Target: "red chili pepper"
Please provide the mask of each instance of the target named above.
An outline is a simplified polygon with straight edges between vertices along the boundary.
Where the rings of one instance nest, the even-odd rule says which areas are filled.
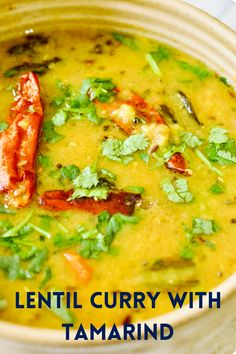
[[[72,200],[68,200],[71,196],[73,194],[73,190],[68,191],[66,192],[62,190],[51,190],[53,191],[48,191],[41,195],[39,199],[39,203],[42,208],[54,211],[62,211],[74,209],[77,209],[89,212],[93,214],[98,214],[103,211],[107,210],[110,214],[121,213],[127,215],[132,215],[134,211],[136,202],[141,199],[140,194],[129,193],[124,191],[111,192],[106,200],[97,200],[90,198],[85,197]]]
[[[150,123],[165,124],[165,122],[161,115],[150,105],[142,98],[135,93],[132,93],[131,97],[126,100],[117,100],[113,102],[103,104],[97,101],[95,102],[97,106],[101,108],[116,124],[118,126],[127,134],[130,135],[136,126],[134,121],[126,120],[119,119],[114,113],[116,111],[120,108],[122,104],[126,104],[132,106],[135,110],[137,117],[142,119],[148,124]]]
[[[139,118],[143,118],[146,122],[146,123],[150,123],[165,124],[165,122],[161,115],[149,104],[142,98],[135,93],[133,93],[130,99],[129,99],[125,102],[135,108],[137,115]]]
[[[166,164],[166,167],[171,170],[178,173],[183,174],[187,176],[191,176],[193,171],[187,168],[187,163],[183,156],[179,152],[175,152],[177,153],[174,153]]]
[[[18,87],[16,99],[12,105],[10,111],[10,115],[8,119],[9,127],[0,134],[0,191],[6,193],[5,198],[6,204],[16,207],[21,207],[27,204],[31,199],[35,183],[35,158],[39,134],[43,118],[43,110],[40,97],[39,82],[36,74],[32,73],[28,73],[21,76],[18,83]]]

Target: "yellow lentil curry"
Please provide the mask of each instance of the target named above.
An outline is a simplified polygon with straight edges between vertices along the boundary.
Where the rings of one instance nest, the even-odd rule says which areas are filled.
[[[81,29],[77,31],[34,33],[1,44],[0,121],[0,235],[0,319],[36,327],[59,328],[62,321],[73,319],[89,326],[92,317],[94,325],[132,322],[149,318],[172,310],[165,294],[166,291],[206,291],[216,286],[235,271],[236,188],[235,184],[236,162],[235,130],[236,126],[236,98],[233,86],[227,78],[219,76],[200,62],[177,50],[144,38],[136,38],[123,34]],[[89,295],[96,291],[105,291],[111,294],[123,291],[162,291],[157,308],[133,309],[93,309],[89,303]],[[55,290],[77,292],[84,310],[23,309],[18,312],[15,307],[15,292],[19,291],[22,298],[28,290],[46,292]]]

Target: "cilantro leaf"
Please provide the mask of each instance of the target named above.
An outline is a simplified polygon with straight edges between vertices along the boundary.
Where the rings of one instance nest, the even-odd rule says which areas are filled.
[[[44,168],[49,168],[51,166],[51,162],[49,156],[43,155],[39,155],[37,159],[40,165]]]
[[[227,130],[222,128],[216,127],[211,129],[209,137],[209,142],[211,143],[215,143],[219,144],[226,143],[229,139],[227,135]]]
[[[100,124],[101,120],[97,115],[96,109],[96,105],[91,101],[94,99],[98,97],[98,96],[103,98],[111,94],[109,90],[111,86],[114,86],[109,79],[102,79],[90,78],[84,80],[82,85],[81,92],[77,92],[69,87],[60,84],[60,88],[62,89],[63,95],[62,97],[56,97],[53,101],[54,105],[58,108],[52,119],[51,123],[56,126],[61,126],[65,124],[68,119],[79,120],[85,118],[92,122],[96,124]],[[91,100],[87,94],[88,89],[93,98]],[[96,81],[103,80],[103,83]],[[94,87],[90,85],[96,85]]]
[[[175,203],[188,203],[192,202],[194,198],[192,194],[189,190],[188,188],[188,184],[186,180],[182,178],[176,180],[172,183],[169,181],[164,181],[161,186],[162,186],[163,191],[166,193],[169,200]]]
[[[116,235],[122,228],[126,224],[136,224],[139,220],[139,218],[135,216],[129,216],[121,214],[115,214],[111,216],[108,212],[105,211],[98,215],[98,221],[95,228],[88,231],[83,228],[78,230],[81,236],[81,242],[80,255],[86,258],[98,258],[102,252],[108,252],[114,239]]]
[[[103,199],[107,199],[108,193],[109,193],[109,189],[107,187],[103,186],[98,186],[96,187],[91,188],[93,189],[89,189],[78,187],[76,187],[76,188],[69,200],[73,200],[73,199],[85,197],[92,198]]]
[[[8,128],[8,124],[5,122],[0,121],[0,133]]]
[[[192,230],[193,234],[198,235],[210,235],[220,230],[219,226],[217,224],[214,220],[210,220],[199,218],[194,218],[192,224]]]
[[[63,110],[58,110],[60,111],[56,112],[52,119],[53,124],[56,126],[63,126],[65,123],[68,117],[68,116],[67,112]]]
[[[110,170],[103,168],[99,170],[99,174],[100,178],[107,178],[114,181],[116,180],[116,178],[115,174],[113,174]]]
[[[102,147],[102,154],[107,157],[111,160],[117,161],[121,161],[122,141],[121,141],[117,139],[112,139],[110,138],[103,142]]]
[[[106,169],[101,169],[97,171],[93,167],[87,166],[89,167],[84,168],[82,172],[78,175],[73,177],[72,181],[75,188],[73,193],[69,200],[71,200],[84,197],[102,199],[106,199],[108,195],[110,189],[114,187],[115,185],[113,181],[116,179],[116,176],[110,171]]]
[[[11,256],[0,256],[0,269],[4,271],[8,278],[8,279],[12,280],[21,279],[28,279],[32,277],[30,273],[26,271],[22,268],[20,266],[20,258],[18,255],[15,255]]]
[[[201,146],[203,144],[201,139],[197,136],[190,132],[183,132],[181,135],[181,141],[186,144],[187,147],[194,149],[197,147]]]
[[[30,263],[29,268],[28,267],[29,272],[34,273],[39,273],[41,270],[43,264],[46,259],[47,259],[48,253],[47,249],[37,249],[37,251],[35,253],[34,257]]]
[[[107,140],[103,142],[102,149],[102,154],[112,160],[117,161],[124,161],[122,162],[127,163],[132,160],[130,155],[138,151],[144,150],[146,149],[148,145],[148,141],[144,135],[142,134],[134,134],[129,137],[123,141],[116,139],[107,139]]]
[[[191,260],[194,256],[194,246],[190,243],[186,245],[182,248],[182,249],[180,253],[180,257],[187,260]]]
[[[218,162],[222,165],[228,165],[235,164],[236,162],[236,152],[231,153],[233,152],[226,150],[219,150],[217,153],[218,158]]]
[[[70,180],[74,180],[79,175],[80,171],[79,167],[76,166],[76,165],[70,164],[72,165],[64,166],[60,169],[60,173],[61,177],[65,179],[68,178]]]
[[[107,225],[106,230],[106,236],[113,240],[113,238],[121,229],[125,224],[137,224],[139,220],[140,219],[136,216],[129,216],[118,213],[113,215],[112,215]]]
[[[146,137],[142,134],[135,134],[130,136],[125,140],[124,140],[121,152],[121,155],[130,155],[139,150],[145,150],[148,146],[148,141]]]
[[[115,90],[114,92],[115,86],[111,79],[99,78],[88,78],[84,80],[83,79],[82,86],[80,92],[83,96],[88,94],[91,101],[93,101],[97,99],[101,102],[108,102],[115,94]]]
[[[15,237],[17,237],[18,236],[20,231],[29,221],[32,216],[32,213],[29,213],[26,217],[25,219],[24,219],[20,222],[5,232],[1,235],[2,238]]]
[[[213,194],[220,194],[224,193],[225,189],[224,184],[218,181],[216,182],[210,187],[209,191]]]
[[[231,83],[229,79],[225,77],[219,77],[219,80],[224,83],[224,85],[228,86],[226,87],[231,87]]]
[[[216,173],[220,176],[223,176],[223,173],[218,169],[214,166],[212,164],[200,150],[196,149],[195,152],[196,154],[203,163],[210,169]],[[209,154],[208,155],[210,158]]]
[[[62,135],[58,134],[55,130],[54,127],[54,123],[53,125],[52,121],[46,121],[43,126],[44,139],[48,142],[50,143],[54,143],[62,139]]]
[[[9,214],[13,215],[17,213],[15,212],[17,211],[9,209],[4,206],[5,205],[0,205],[0,214]]]
[[[182,249],[180,253],[181,258],[188,259],[192,259],[194,256],[195,252],[195,248],[197,245],[200,238],[202,244],[203,241],[206,245],[212,249],[216,248],[215,247],[214,243],[213,243],[207,239],[202,238],[204,235],[208,236],[213,234],[220,230],[220,228],[217,223],[213,220],[209,220],[201,218],[194,218],[192,222],[192,229],[189,229],[186,225],[182,225],[185,232],[186,239],[187,241],[185,245]],[[201,238],[198,237],[201,236]]]
[[[161,61],[170,59],[171,55],[171,53],[169,49],[170,48],[168,48],[164,46],[159,46],[157,50],[152,52],[151,51],[152,56],[155,60],[157,62],[161,62]]]
[[[119,33],[114,33],[112,34],[115,40],[126,46],[127,46],[133,50],[135,50],[135,51],[139,49],[136,39],[133,37],[128,35],[124,35]]]
[[[143,194],[145,192],[145,188],[141,186],[129,186],[125,189],[134,193]]]
[[[44,276],[39,286],[39,289],[41,289],[45,287],[45,286],[52,277],[52,271],[50,267],[46,267],[44,272]]]
[[[84,168],[79,176],[75,179],[74,179],[73,183],[75,186],[76,187],[81,187],[87,189],[87,188],[96,187],[99,181],[98,177],[98,173],[92,168],[89,166],[85,168]]]
[[[146,60],[155,74],[158,76],[161,76],[162,74],[160,69],[158,65],[154,55],[153,56],[153,52],[149,53],[146,53],[145,56]]]
[[[52,296],[51,299],[51,306],[50,311],[52,312],[61,319],[65,322],[70,323],[74,323],[75,321],[75,319],[73,315],[69,309],[68,309],[63,301],[61,301],[60,306],[61,307],[58,307],[57,300],[56,296]],[[52,289],[51,289],[50,293],[54,294],[52,293],[56,290]],[[63,294],[64,294],[64,292],[60,292]]]
[[[222,143],[213,143],[215,142],[210,143],[206,150],[209,159],[213,162],[217,162],[221,165],[231,165],[236,163],[236,151],[235,140],[233,139],[228,139],[226,142]],[[215,139],[221,139],[221,140],[225,137],[221,135],[221,137],[215,137]]]
[[[186,71],[188,71],[192,73],[198,77],[200,79],[198,80],[203,80],[212,76],[211,72],[209,72],[207,68],[201,66],[189,64],[189,63],[183,61],[179,61],[178,59],[177,63],[180,67],[182,69]]]
[[[149,154],[147,152],[143,151],[142,152],[141,151],[139,155],[141,159],[142,160],[146,163],[148,163],[150,158]]]

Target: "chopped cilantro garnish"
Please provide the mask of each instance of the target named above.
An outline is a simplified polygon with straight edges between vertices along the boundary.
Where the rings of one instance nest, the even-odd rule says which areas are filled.
[[[76,165],[70,164],[72,165],[64,166],[60,169],[60,174],[63,179],[68,178],[70,180],[74,180],[79,175],[80,171],[79,167],[76,166]]]
[[[191,260],[194,256],[194,245],[190,243],[188,244],[182,248],[181,252],[180,253],[180,257],[187,260]]]
[[[161,62],[161,61],[170,59],[171,55],[171,53],[169,49],[167,47],[163,46],[159,46],[157,50],[150,53],[156,62]]]
[[[25,219],[24,219],[13,227],[5,232],[0,236],[3,238],[12,237],[16,237],[20,231],[29,221],[32,216],[32,213],[29,213]]]
[[[174,145],[169,146],[164,152],[163,156],[163,160],[162,163],[167,162],[171,157],[171,156],[177,152],[184,153],[186,148],[186,144],[184,143],[178,146]],[[153,155],[154,157],[158,159],[158,156],[154,154]]]
[[[157,76],[161,76],[161,74],[162,74],[160,69],[154,56],[153,57],[153,53],[147,53],[146,52],[145,57],[148,63],[153,71]]]
[[[145,150],[148,146],[148,141],[146,137],[142,134],[135,134],[122,141],[117,139],[107,139],[104,143],[103,141],[102,152],[103,156],[105,156],[112,160],[117,161],[122,161],[123,163],[127,163],[133,159],[130,155],[138,151]]]
[[[51,306],[50,311],[52,312],[62,320],[65,322],[70,323],[74,323],[75,321],[75,319],[73,315],[69,309],[68,309],[63,301],[61,301],[60,306],[59,308],[58,305],[56,296],[53,296],[51,298]],[[52,293],[57,290],[51,288],[50,293],[54,294]],[[65,292],[61,292],[62,294],[63,295],[64,293]],[[61,291],[58,291],[56,292],[60,292]]]
[[[207,167],[220,176],[223,176],[223,173],[218,169],[214,166],[212,164],[200,150],[196,149],[195,148],[195,152],[196,154]]]
[[[81,173],[73,182],[73,183],[75,186],[76,187],[88,188],[89,189],[92,187],[96,187],[99,181],[98,177],[98,173],[92,168],[89,165],[88,167],[84,168]]]
[[[145,192],[145,188],[141,186],[129,186],[125,189],[134,193],[143,194]]]
[[[214,143],[219,144],[226,143],[229,139],[227,135],[227,130],[222,128],[216,127],[214,128],[212,128],[210,132],[209,139],[208,139],[210,143]]]
[[[180,253],[180,256],[185,259],[189,259],[193,258],[195,252],[195,248],[197,245],[200,238],[200,243],[204,242],[206,245],[212,249],[216,248],[215,247],[214,243],[213,243],[207,239],[204,238],[204,235],[207,236],[211,235],[215,233],[220,230],[220,228],[217,223],[213,220],[209,220],[201,218],[194,218],[192,222],[192,229],[188,228],[186,225],[182,225],[185,232],[186,240],[187,240],[186,244],[182,249]]]
[[[88,166],[82,170],[80,174],[78,169],[75,175],[71,179],[74,186],[74,191],[70,199],[71,200],[78,198],[86,197],[93,198],[102,199],[106,199],[108,195],[110,189],[114,187],[114,181],[116,177],[112,172],[106,169],[95,170],[95,167]]]
[[[148,163],[150,158],[150,156],[147,152],[143,151],[142,152],[141,151],[139,155],[141,159],[142,160],[146,163]]]
[[[39,289],[41,289],[45,287],[45,286],[52,277],[52,271],[50,267],[46,267],[44,271],[44,276],[39,286]]]
[[[49,168],[51,166],[51,162],[49,156],[45,155],[39,155],[37,159],[38,159],[39,164],[44,168]]]
[[[197,136],[190,132],[183,132],[181,135],[181,141],[186,144],[187,147],[194,149],[197,147],[201,146],[203,144],[201,139]]]
[[[188,71],[192,73],[197,76],[200,80],[203,80],[212,76],[211,72],[209,72],[207,68],[200,66],[196,65],[192,65],[186,62],[182,61],[177,61],[177,63],[180,67],[182,69],[186,71]]]
[[[43,131],[45,140],[50,143],[54,143],[62,139],[62,135],[58,134],[55,130],[54,127],[54,123],[53,125],[52,121],[46,121],[43,126]]]
[[[107,211],[101,213],[98,217],[98,221],[95,228],[88,231],[83,228],[79,228],[78,231],[81,237],[81,241],[80,254],[85,258],[97,258],[103,252],[109,252],[110,248],[115,236],[122,228],[126,224],[136,224],[139,220],[139,218],[135,216],[128,216],[121,214],[115,214],[111,216]]]
[[[41,270],[43,264],[46,259],[47,259],[48,253],[47,249],[37,249],[37,250],[34,255],[34,256],[29,265],[29,267],[28,269],[30,273],[39,273]]]
[[[52,121],[55,126],[63,126],[65,123],[68,117],[68,116],[67,112],[63,110],[60,110],[53,116]]]
[[[71,119],[76,120],[80,120],[85,118],[92,122],[92,123],[99,124],[101,123],[101,118],[97,115],[95,102],[93,102],[95,99],[104,102],[108,102],[115,94],[115,86],[110,79],[102,78],[88,78],[82,81],[82,85],[80,91],[73,90],[70,86],[66,86],[60,83],[59,87],[63,93],[61,97],[56,97],[53,101],[54,105],[57,109],[52,119],[51,123],[56,126],[63,126],[67,120]]]
[[[0,120],[0,133],[3,131],[8,128],[8,124],[5,122],[1,122]]]
[[[114,181],[116,180],[116,175],[111,172],[110,170],[103,168],[99,170],[100,178],[106,178],[110,179]]]
[[[220,230],[219,226],[217,224],[214,220],[208,220],[200,218],[194,218],[192,224],[192,233],[195,235],[210,235]]]
[[[136,39],[133,37],[128,35],[124,35],[119,33],[113,33],[113,36],[115,40],[126,46],[127,46],[133,50],[135,50],[135,51],[139,49]]]
[[[169,200],[175,203],[188,203],[192,202],[194,198],[192,194],[189,190],[188,188],[188,184],[186,180],[182,178],[178,179],[173,181],[175,182],[165,181],[161,185]]]
[[[72,200],[78,198],[86,197],[90,198],[105,199],[107,198],[109,190],[107,186],[98,186],[90,189],[88,189],[80,187],[76,187],[75,190],[70,198],[70,200]]]
[[[53,241],[56,246],[60,248],[66,248],[77,245],[79,246],[79,252],[82,257],[87,258],[98,258],[102,252],[106,253],[110,251],[111,245],[116,235],[122,228],[126,224],[134,224],[138,223],[139,219],[137,216],[128,216],[121,214],[115,214],[111,216],[107,211],[104,211],[97,216],[97,222],[94,228],[88,229],[83,226],[79,225],[75,234],[71,235],[59,233],[53,238]]]
[[[0,205],[0,214],[11,214],[12,215],[16,213],[16,211],[14,210],[9,209],[2,205]]]
[[[91,101],[97,99],[101,102],[108,102],[115,94],[115,90],[114,92],[115,86],[111,79],[99,78],[88,78],[84,80],[83,79],[82,86],[80,92],[83,96],[88,94]]]
[[[231,83],[229,79],[225,77],[219,77],[219,80],[223,83],[228,87],[231,87]]]
[[[31,223],[29,223],[28,226],[32,229],[36,231],[41,235],[45,236],[45,237],[50,239],[51,237],[51,233],[50,233],[43,229],[38,226],[35,225]]]
[[[29,279],[33,278],[34,274],[40,272],[43,264],[46,259],[46,250],[38,250],[38,251],[35,256],[31,261],[29,265],[29,269],[25,269],[22,267],[19,255],[16,254],[12,256],[0,256],[0,269],[4,271],[9,280],[24,279]]]
[[[225,166],[226,165],[231,165],[236,163],[236,149],[235,140],[231,138],[229,138],[227,134],[227,130],[221,128],[215,127],[210,132],[209,141],[210,143],[206,150],[209,160],[213,162],[217,162],[221,165]]]
[[[225,189],[225,187],[223,183],[218,181],[216,182],[210,187],[209,191],[213,194],[220,194],[224,193]]]

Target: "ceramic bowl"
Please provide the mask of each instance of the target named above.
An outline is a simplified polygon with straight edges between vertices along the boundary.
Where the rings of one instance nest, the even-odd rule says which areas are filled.
[[[158,40],[173,46],[201,60],[221,74],[230,78],[234,81],[236,77],[236,33],[215,19],[179,0],[56,0],[11,0],[0,0],[0,40],[16,36],[30,29],[44,29],[53,25],[56,31],[59,27],[75,27],[87,25],[139,34]],[[153,318],[146,322],[150,324],[154,322],[173,324],[175,332],[171,340],[162,342],[154,341],[140,341],[102,342],[98,340],[83,342],[65,342],[64,337],[64,332],[57,330],[38,329],[4,322],[0,322],[0,342],[1,354],[39,354],[52,353],[63,354],[79,353],[88,354],[123,353],[198,354],[231,354],[236,348],[236,310],[236,273],[218,287],[215,291],[220,291],[223,300],[221,309],[193,309],[184,308],[159,317]]]

